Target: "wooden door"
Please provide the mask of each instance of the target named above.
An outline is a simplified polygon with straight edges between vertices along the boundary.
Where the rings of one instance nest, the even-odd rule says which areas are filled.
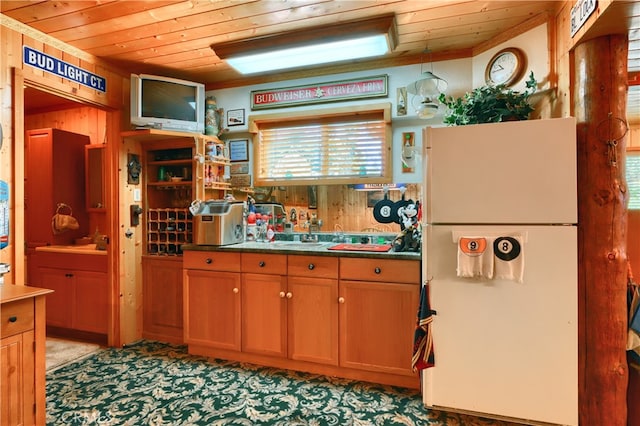
[[[241,299],[240,295],[241,287],[240,273],[230,272],[218,272],[187,269],[184,275],[184,339],[186,343],[230,350],[239,351],[241,347],[241,331],[240,327]]]
[[[288,356],[292,359],[334,365],[338,365],[338,279],[331,279],[300,277],[288,277],[288,284],[287,300],[288,320]]]
[[[413,376],[411,363],[416,316],[416,312],[419,302],[419,286],[415,284],[407,284],[341,280],[339,290],[341,301],[339,309],[340,315],[340,366],[345,367]]]
[[[105,334],[108,334],[108,290],[107,277],[106,273],[101,272],[83,271],[73,271],[75,291],[75,299],[72,324],[74,329]]]
[[[72,313],[75,296],[74,287],[74,281],[70,270],[56,268],[40,267],[39,272],[40,281],[38,285],[40,287],[54,290],[54,292],[47,295],[46,320],[47,325],[66,328],[72,328]]]
[[[147,256],[142,258],[143,278],[143,338],[159,340],[179,344],[183,343],[183,310],[182,259],[178,257],[151,258]]]
[[[242,278],[243,287],[242,294],[242,351],[282,357],[287,357],[287,276],[265,274],[243,273]]]

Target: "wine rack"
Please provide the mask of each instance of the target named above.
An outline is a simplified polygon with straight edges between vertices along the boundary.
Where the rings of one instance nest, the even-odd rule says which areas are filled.
[[[147,227],[147,253],[153,255],[182,255],[181,245],[192,243],[193,233],[193,224],[192,217],[188,209],[172,208],[148,208]]]

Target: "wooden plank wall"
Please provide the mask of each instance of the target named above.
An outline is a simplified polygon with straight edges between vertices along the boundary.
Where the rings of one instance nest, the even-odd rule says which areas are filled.
[[[322,232],[333,232],[340,229],[346,232],[383,232],[400,233],[400,226],[396,224],[380,224],[373,218],[373,207],[368,206],[368,196],[376,194],[379,199],[383,196],[381,191],[370,193],[366,191],[357,191],[347,185],[317,185],[317,208],[309,208],[309,190],[307,186],[301,186],[281,187],[272,191],[272,199],[283,204],[288,213],[291,208],[295,208],[298,215],[299,224],[294,228],[294,232],[304,232],[308,231],[302,225],[306,216],[314,213],[323,221]],[[421,201],[420,184],[408,184],[405,196],[406,200]],[[389,198],[394,201],[401,199],[401,192],[395,191],[389,191]]]

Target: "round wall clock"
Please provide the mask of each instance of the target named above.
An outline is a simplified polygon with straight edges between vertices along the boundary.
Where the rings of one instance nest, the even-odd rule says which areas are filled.
[[[487,84],[495,85],[502,84],[507,86],[511,86],[523,76],[526,66],[526,57],[523,51],[517,48],[505,48],[496,53],[490,60],[487,65],[485,72],[485,80]]]

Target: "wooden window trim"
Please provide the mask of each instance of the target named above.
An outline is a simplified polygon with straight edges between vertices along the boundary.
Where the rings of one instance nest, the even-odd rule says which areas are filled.
[[[393,179],[393,170],[391,108],[391,103],[378,103],[346,107],[330,108],[319,110],[308,110],[255,115],[249,117],[248,123],[250,132],[257,135],[260,129],[281,126],[285,123],[291,124],[316,123],[330,120],[339,117],[351,117],[355,120],[364,116],[373,115],[381,116],[385,124],[385,140],[386,162],[381,176],[373,177],[358,177],[346,178],[321,178],[313,180],[307,179],[296,180],[296,179],[278,181],[262,180],[257,172],[260,166],[259,159],[259,146],[258,139],[254,138],[253,151],[254,186],[291,186],[317,184],[344,184],[367,183],[390,183]]]

